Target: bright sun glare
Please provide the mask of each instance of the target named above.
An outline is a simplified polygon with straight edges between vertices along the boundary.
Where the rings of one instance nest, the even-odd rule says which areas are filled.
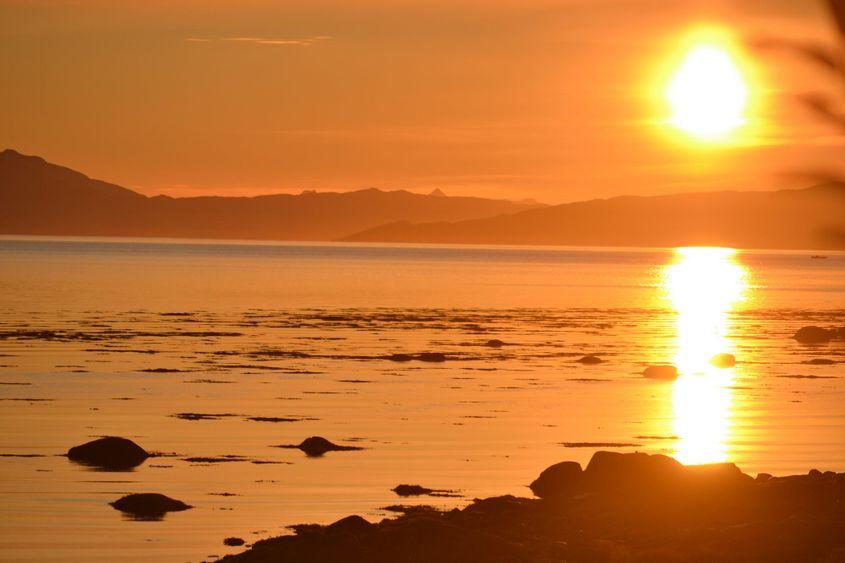
[[[672,397],[675,432],[679,438],[674,457],[685,463],[708,463],[725,461],[728,457],[728,443],[731,431],[732,387],[734,380],[734,368],[718,369],[709,362],[716,353],[732,353],[734,346],[730,337],[731,327],[730,311],[744,299],[747,288],[746,269],[735,260],[736,251],[730,248],[677,248],[675,262],[664,269],[664,285],[669,299],[677,314],[676,327],[676,352],[674,360],[681,376],[673,384]]]
[[[745,123],[744,114],[748,99],[748,88],[736,62],[727,49],[717,44],[696,44],[690,48],[669,82],[665,94],[670,107],[670,124],[696,138],[712,141],[721,139]]]

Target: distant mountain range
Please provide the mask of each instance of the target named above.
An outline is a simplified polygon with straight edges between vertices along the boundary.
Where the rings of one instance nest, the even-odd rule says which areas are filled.
[[[845,249],[845,187],[841,184],[825,184],[803,189],[760,192],[728,191],[641,197],[628,196],[557,205],[493,217],[453,222],[434,222],[415,224],[405,221],[384,225],[345,237],[346,241],[373,242],[492,244],[596,246],[636,246],[659,247],[688,246],[724,246],[742,248],[799,249]]]
[[[845,249],[845,185],[827,184],[804,189],[761,192],[730,191],[651,196],[627,196],[550,206],[470,197],[450,197],[437,190],[428,195],[371,189],[342,193],[309,192],[251,197],[149,197],[47,162],[40,158],[7,150],[0,153],[0,234],[134,236],[374,242],[615,246],[673,246],[700,245],[792,249]]]
[[[540,206],[535,202],[517,202],[470,197],[450,197],[437,190],[428,195],[415,194],[403,190],[387,191],[368,189],[343,193],[305,191],[298,195],[284,194],[250,197],[149,197],[119,186],[90,178],[76,171],[49,163],[40,157],[23,155],[9,148],[0,154],[0,234],[126,236],[330,241],[389,222],[404,220],[418,222],[467,220],[520,211]]]

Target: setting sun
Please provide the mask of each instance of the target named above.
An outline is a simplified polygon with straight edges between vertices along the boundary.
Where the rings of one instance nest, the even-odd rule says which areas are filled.
[[[698,44],[690,48],[667,86],[665,94],[670,107],[670,123],[677,128],[699,139],[714,140],[722,138],[745,123],[744,115],[748,98],[748,87],[734,59],[727,50],[716,44]]]
[[[283,0],[208,1],[0,0],[0,378],[0,563],[224,561],[230,563],[451,563],[661,561],[845,562],[845,474],[845,88],[845,0]]]

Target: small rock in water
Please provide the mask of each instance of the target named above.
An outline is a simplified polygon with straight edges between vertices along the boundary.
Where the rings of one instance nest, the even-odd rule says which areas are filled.
[[[643,376],[650,379],[671,380],[675,380],[678,376],[678,369],[673,365],[665,364],[667,365],[656,365],[648,366],[643,372]]]
[[[727,353],[720,353],[713,356],[710,360],[711,365],[718,368],[729,368],[735,366],[736,362],[735,356],[731,354]]]
[[[499,348],[505,345],[505,344],[506,343],[501,340],[497,339],[489,339],[485,344],[485,346],[495,348]]]
[[[318,436],[313,436],[304,440],[298,445],[288,445],[276,446],[283,448],[293,448],[301,450],[311,457],[318,457],[330,451],[353,451],[362,450],[363,448],[355,446],[346,446],[333,443],[325,438]]]
[[[166,513],[187,510],[193,507],[183,502],[158,493],[142,493],[140,494],[132,494],[125,496],[109,504],[116,509],[139,519],[157,520],[162,518]]]
[[[832,339],[836,336],[836,330],[830,330],[816,326],[806,326],[799,329],[793,336],[794,339],[800,343],[809,344],[825,343]]]
[[[434,489],[417,485],[400,484],[392,489],[393,492],[402,497],[428,495],[442,497],[456,497],[461,496],[454,491],[445,489]]]
[[[400,496],[416,496],[428,494],[434,491],[432,489],[416,485],[400,484],[391,490]]]
[[[121,470],[130,469],[139,465],[151,455],[133,441],[119,437],[104,437],[72,448],[67,453],[68,458],[79,463],[110,470]]]
[[[231,546],[241,546],[245,544],[245,540],[239,537],[228,537],[223,540],[224,545]]]
[[[582,364],[589,365],[599,364],[604,362],[604,360],[597,356],[593,355],[585,355],[577,360],[577,362]]]

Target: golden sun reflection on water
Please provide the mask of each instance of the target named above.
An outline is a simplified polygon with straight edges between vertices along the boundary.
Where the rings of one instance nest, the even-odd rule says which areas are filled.
[[[674,455],[681,463],[694,464],[719,462],[728,460],[728,441],[732,428],[732,387],[734,380],[734,367],[719,369],[709,362],[718,353],[735,353],[734,344],[729,337],[731,320],[729,314],[736,304],[744,300],[747,288],[747,270],[735,261],[736,250],[724,248],[690,247],[675,249],[675,261],[664,268],[663,285],[672,307],[676,312],[676,349],[673,361],[680,373],[672,388],[672,410],[675,435],[679,436]]]

